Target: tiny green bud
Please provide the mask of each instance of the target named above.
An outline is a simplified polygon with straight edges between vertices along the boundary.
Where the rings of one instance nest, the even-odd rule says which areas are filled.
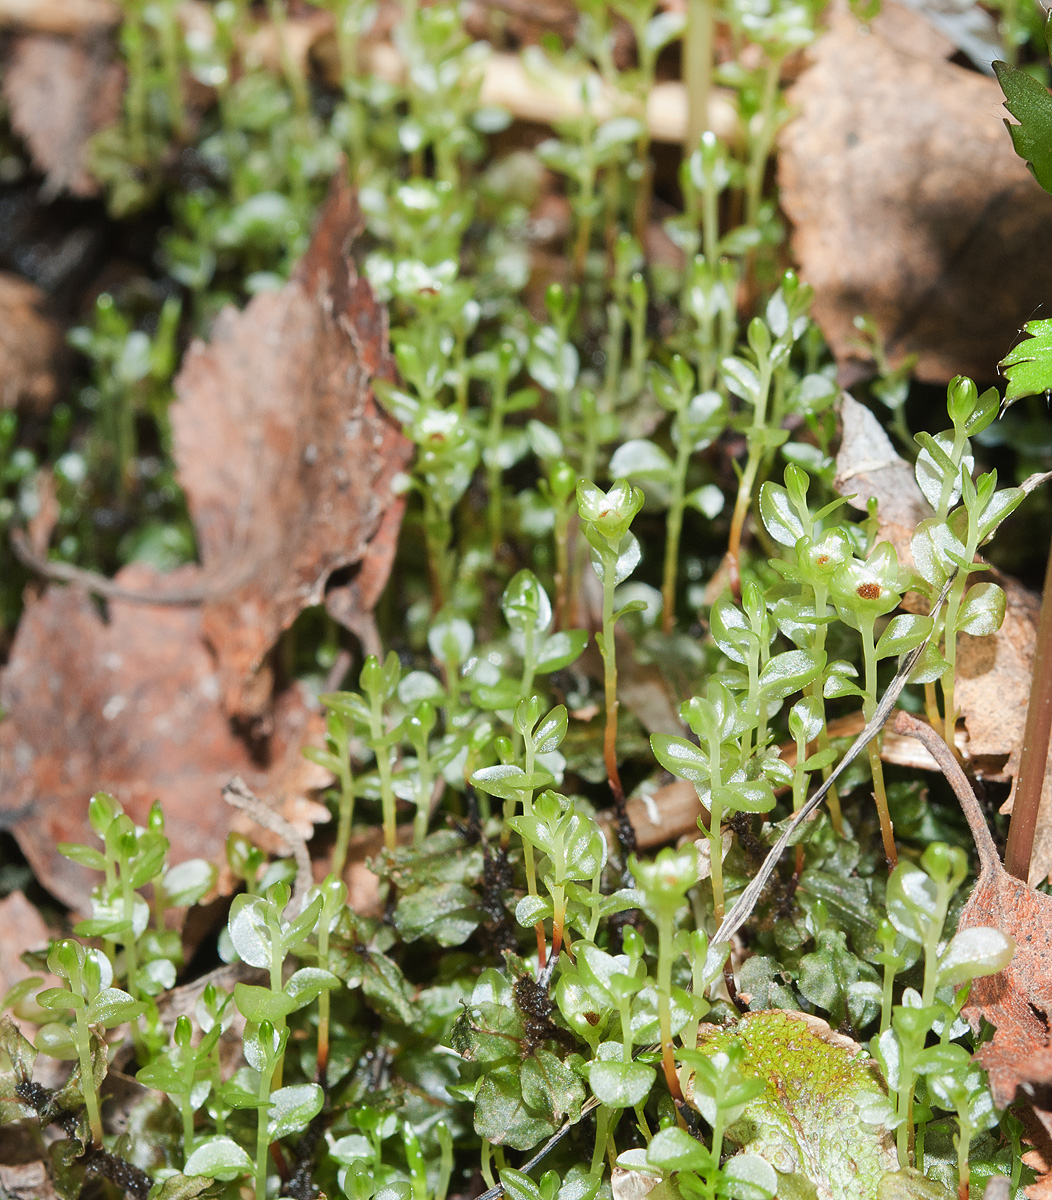
[[[769,329],[761,318],[755,317],[750,321],[747,331],[747,339],[750,347],[759,360],[765,360],[769,354],[771,347],[771,338]]]
[[[947,388],[947,410],[951,420],[955,426],[967,424],[975,409],[978,399],[978,391],[974,382],[969,378],[962,376],[956,376],[949,384]]]
[[[549,470],[548,482],[553,496],[559,503],[565,503],[577,488],[577,476],[572,466],[564,460],[560,459],[553,462]]]
[[[372,693],[380,689],[382,681],[382,676],[380,664],[376,655],[370,655],[366,660],[361,671],[359,681],[361,687],[364,691]]]
[[[684,394],[693,391],[695,380],[693,369],[681,355],[674,354],[671,361],[671,371],[678,387]]]
[[[926,848],[921,858],[921,865],[936,882],[949,883],[955,889],[963,879],[967,871],[967,857],[960,847],[950,846],[940,842],[933,842]]]
[[[344,906],[347,898],[347,884],[341,879],[331,874],[326,877],[321,886],[321,890],[323,897],[323,904],[328,911],[334,911]]]
[[[123,812],[121,804],[112,796],[103,792],[98,792],[90,798],[88,810],[89,821],[99,837],[104,837],[106,830],[115,818]]]

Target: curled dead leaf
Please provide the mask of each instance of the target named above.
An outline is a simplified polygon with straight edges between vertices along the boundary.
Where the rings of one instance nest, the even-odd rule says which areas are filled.
[[[31,33],[13,40],[3,81],[3,95],[9,110],[12,127],[26,143],[35,166],[45,174],[44,199],[51,199],[65,190],[78,197],[90,197],[99,193],[99,185],[88,169],[87,156],[90,137],[118,120],[125,72],[115,59],[112,40],[106,33],[78,39]]]
[[[302,742],[319,735],[318,718],[305,713],[305,698],[300,692],[284,695],[275,707],[275,731],[269,742],[271,768],[261,768],[245,742],[235,736],[220,704],[220,676],[203,638],[200,610],[112,602],[105,622],[87,596],[77,589],[52,588],[28,604],[17,631],[8,664],[0,675],[0,706],[8,715],[0,725],[0,823],[12,831],[42,884],[73,909],[84,911],[97,877],[58,854],[59,841],[96,842],[86,818],[88,796],[99,789],[114,793],[135,821],[143,824],[155,798],[163,803],[174,863],[193,856],[218,859],[231,824],[231,810],[221,802],[220,788],[238,772],[264,797],[287,803],[312,780],[298,771],[314,771],[313,764],[299,765]],[[116,578],[131,587],[148,588],[157,582],[152,569],[139,565],[125,568]],[[190,583],[199,571],[183,567],[173,579]]]
[[[842,496],[849,497],[852,507],[866,513],[870,499],[877,501],[878,540],[887,540],[894,545],[900,562],[912,565],[911,539],[917,524],[933,514],[916,481],[913,467],[900,456],[875,415],[845,392],[839,404],[841,439],[836,458],[835,490]]]
[[[408,462],[410,444],[376,405],[370,380],[391,375],[386,314],[347,256],[348,244],[360,225],[360,212],[342,171],[336,177],[307,253],[284,289],[255,296],[243,312],[225,308],[216,322],[210,343],[193,343],[176,380],[171,420],[180,481],[185,489],[207,575],[229,570],[236,583],[205,600],[203,629],[219,660],[224,706],[233,716],[258,717],[265,713],[272,688],[265,658],[279,636],[305,608],[322,602],[328,577],[337,569],[360,563],[369,583],[355,598],[375,602],[389,569],[402,501],[391,493],[391,480]],[[370,556],[370,542],[382,532],[382,542]]]

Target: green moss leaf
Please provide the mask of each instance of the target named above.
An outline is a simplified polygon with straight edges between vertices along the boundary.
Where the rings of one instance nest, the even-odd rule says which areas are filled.
[[[700,1046],[704,1053],[714,1055],[735,1039],[745,1048],[742,1076],[762,1079],[764,1087],[727,1131],[727,1137],[747,1151],[763,1158],[781,1174],[802,1176],[814,1185],[816,1200],[876,1200],[881,1178],[896,1165],[893,1142],[886,1130],[864,1126],[858,1117],[861,1105],[886,1096],[886,1088],[877,1067],[857,1043],[833,1032],[825,1022],[804,1014],[777,1012],[748,1013],[731,1029],[711,1031]],[[687,1094],[693,1098],[693,1079]]]

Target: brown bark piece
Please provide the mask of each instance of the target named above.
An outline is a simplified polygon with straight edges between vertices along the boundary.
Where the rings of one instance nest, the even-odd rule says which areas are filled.
[[[10,660],[0,677],[0,707],[9,715],[0,725],[0,820],[12,831],[42,884],[75,910],[84,911],[97,875],[62,858],[55,845],[64,840],[98,844],[86,817],[88,796],[99,789],[115,794],[135,822],[144,823],[153,800],[163,802],[172,863],[194,856],[218,859],[234,814],[221,800],[221,787],[238,772],[263,796],[281,806],[312,782],[293,762],[304,740],[320,742],[317,718],[306,717],[293,697],[284,698],[275,711],[281,727],[272,738],[272,771],[261,770],[231,728],[220,705],[220,681],[214,660],[203,642],[201,610],[112,602],[106,622],[81,590],[53,588],[28,605],[16,633]],[[131,566],[119,573],[119,582],[143,590],[156,586],[157,574],[143,566]],[[183,568],[170,578],[189,584],[198,574],[197,568]]]
[[[46,414],[55,402],[58,391],[56,368],[64,356],[64,339],[59,327],[46,312],[47,297],[43,291],[29,281],[8,273],[0,273],[0,410],[18,408],[37,416]]]
[[[0,1164],[0,1195],[7,1200],[59,1200],[59,1195],[50,1176],[47,1165],[42,1161],[13,1164]]]
[[[794,226],[793,247],[803,275],[816,289],[813,314],[842,366],[863,357],[852,322],[856,314],[872,315],[884,335],[893,361],[917,351],[919,378],[942,382],[961,372],[988,381],[1020,327],[1052,291],[1052,197],[1043,192],[1016,154],[1002,124],[1003,97],[996,81],[945,61],[925,19],[888,3],[882,20],[867,28],[843,10],[834,13],[829,31],[811,49],[812,64],[789,94],[798,115],[781,133],[779,175],[782,204]],[[995,279],[1011,279],[1011,287],[991,287]]]
[[[79,197],[91,197],[99,193],[99,185],[88,170],[87,153],[89,138],[119,118],[125,71],[113,58],[112,40],[103,34],[77,39],[38,34],[31,34],[14,39],[3,81],[3,95],[9,109],[12,127],[25,141],[35,165],[45,174],[44,199],[52,198],[65,190]]]
[[[341,171],[334,183],[310,247],[284,289],[255,296],[242,313],[228,307],[219,315],[210,344],[193,343],[174,384],[178,398],[171,416],[176,460],[195,525],[206,574],[233,570],[237,583],[204,603],[203,632],[218,656],[224,705],[231,715],[256,718],[265,712],[271,689],[265,656],[304,608],[322,602],[326,581],[334,570],[357,563],[370,575],[369,597],[377,597],[390,565],[393,537],[384,515],[402,504],[391,492],[391,480],[408,462],[410,444],[375,404],[370,379],[391,376],[386,314],[345,253],[360,224],[360,212]],[[382,528],[383,537],[373,557],[369,547]]]

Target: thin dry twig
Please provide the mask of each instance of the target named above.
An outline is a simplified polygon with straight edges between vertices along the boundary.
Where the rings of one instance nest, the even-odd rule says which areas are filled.
[[[927,748],[958,798],[972,834],[983,870],[990,869],[994,865],[1000,866],[1000,858],[974,791],[958,761],[943,739],[931,726],[903,711],[899,711],[890,726],[895,732],[916,738]]]
[[[313,872],[306,842],[290,822],[270,808],[251,790],[240,776],[234,776],[224,788],[222,793],[224,801],[231,806],[247,813],[249,817],[259,825],[276,834],[288,844],[296,863],[296,874],[290,904],[291,911],[296,915],[303,909],[307,894],[313,884]]]
[[[16,557],[29,569],[47,580],[75,585],[105,599],[154,605],[191,606],[200,604],[211,598],[225,594],[247,578],[250,572],[245,568],[238,571],[204,577],[193,585],[167,591],[143,590],[128,588],[99,573],[70,564],[51,560],[33,550],[26,532],[16,529],[11,531],[11,545]]]

